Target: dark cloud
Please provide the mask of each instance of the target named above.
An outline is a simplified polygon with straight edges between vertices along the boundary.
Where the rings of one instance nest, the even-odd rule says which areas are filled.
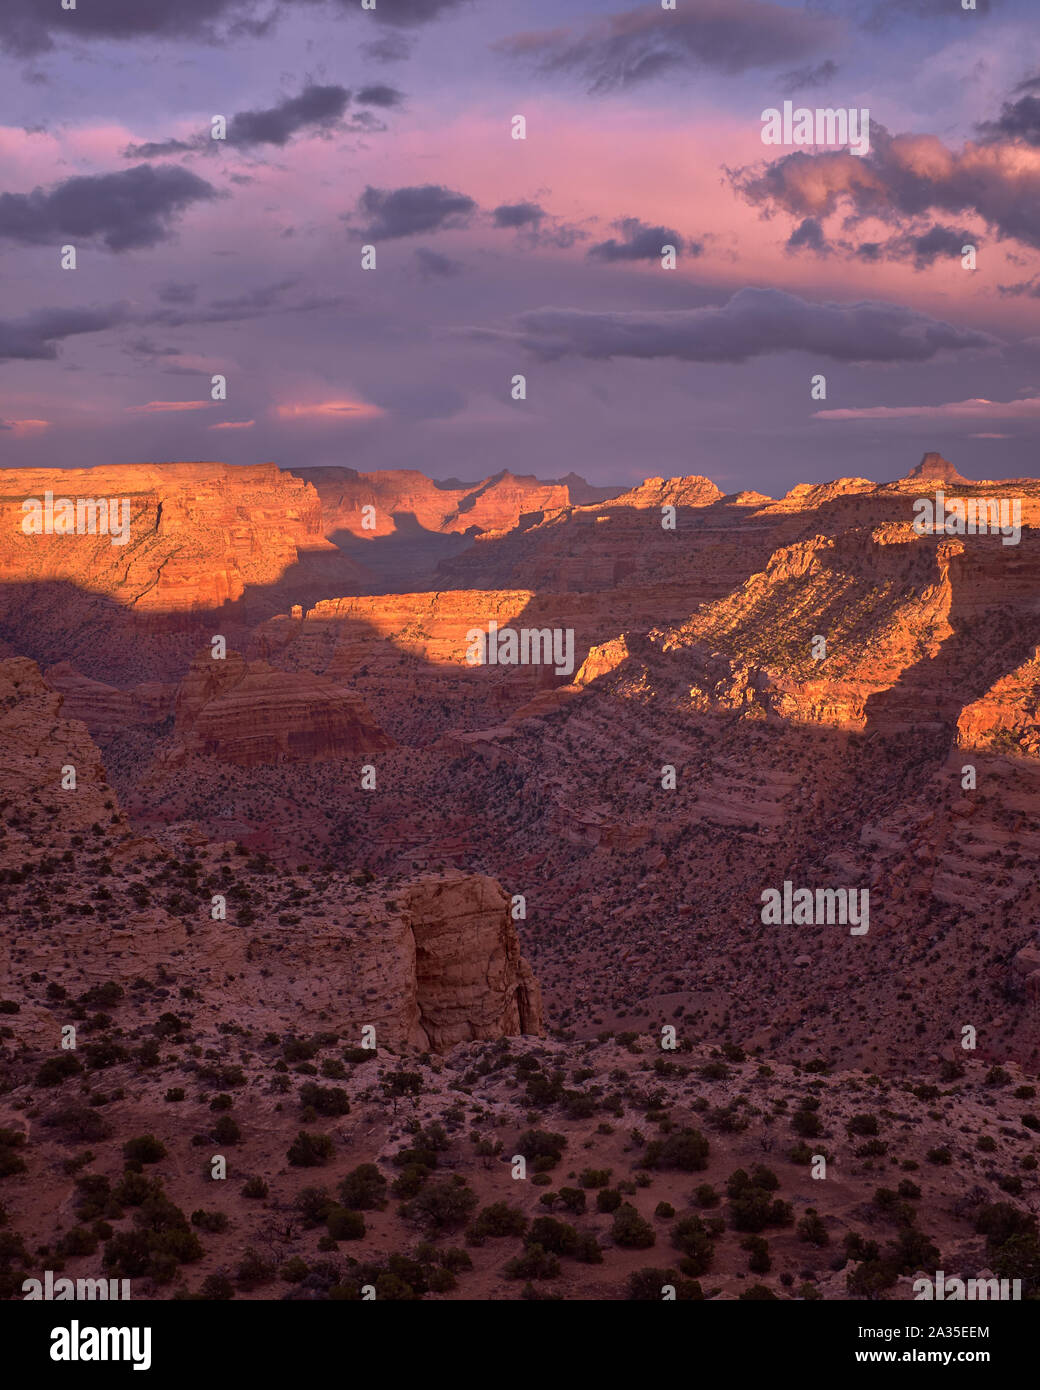
[[[131,340],[124,345],[122,350],[125,355],[151,363],[167,358],[182,356],[181,349],[171,346],[161,346],[146,337],[139,337]]]
[[[975,20],[979,14],[988,14],[992,8],[993,0],[975,0],[976,6],[975,11],[965,11],[958,0],[877,0],[873,7],[864,9],[862,23],[865,29],[885,29],[894,24],[904,24],[911,19],[948,19]]]
[[[402,188],[390,191],[368,186],[358,201],[358,210],[367,219],[363,235],[374,238],[394,239],[462,225],[477,206],[473,199],[437,184]]]
[[[415,28],[434,21],[468,3],[468,0],[377,0],[376,9],[366,12],[365,17],[395,28]],[[356,0],[346,0],[352,9],[357,7]]]
[[[965,244],[980,245],[979,239],[975,234],[936,223],[924,230],[902,232],[882,242],[873,241],[854,244],[845,240],[829,243],[820,222],[814,218],[805,218],[791,235],[786,245],[786,250],[807,249],[819,255],[828,255],[836,249],[849,253],[861,260],[873,263],[884,261],[911,261],[917,270],[926,269],[942,258],[960,258]]]
[[[666,357],[695,362],[740,363],[764,354],[798,351],[846,362],[924,362],[943,353],[997,347],[999,341],[985,333],[959,328],[903,306],[871,301],[847,304],[810,302],[780,290],[747,288],[737,292],[724,306],[677,310],[593,312],[547,307],[519,315],[513,331],[474,328],[463,330],[470,337],[522,346],[545,361],[572,355],[595,359],[626,357],[649,359]]]
[[[80,0],[75,12],[62,10],[58,0],[4,0],[0,20],[0,46],[20,56],[34,55],[67,41],[94,40],[192,40],[215,44],[269,34],[280,18],[290,23],[303,4],[326,9],[328,0]],[[369,20],[387,29],[416,29],[461,8],[469,0],[380,0],[375,10],[361,13],[359,0],[335,0],[331,12]],[[383,62],[406,55],[393,49],[390,33],[383,42]],[[375,49],[379,40],[366,46]]]
[[[141,324],[169,327],[181,327],[189,324],[235,322],[258,318],[273,314],[308,312],[322,309],[343,307],[344,296],[314,295],[294,300],[288,298],[289,293],[300,284],[300,277],[291,277],[277,282],[211,301],[210,305],[197,307],[176,308],[153,309],[136,317]],[[160,293],[167,303],[172,302]]]
[[[189,171],[175,166],[156,167],[142,165],[115,173],[72,177],[45,192],[39,188],[28,194],[0,193],[0,237],[29,245],[53,244],[58,238],[99,238],[114,252],[154,246],[169,238],[174,217],[192,204],[218,196],[212,186]]]
[[[228,141],[238,146],[267,145],[283,146],[300,130],[331,129],[341,122],[350,100],[350,92],[340,86],[310,84],[296,97],[288,98],[270,108],[239,113],[233,116],[228,128]]]
[[[1005,103],[1000,116],[997,120],[980,124],[979,129],[985,139],[1021,141],[1033,146],[1040,145],[1040,96],[1026,95],[1011,103]]]
[[[123,153],[123,158],[146,159],[159,158],[180,153],[189,152],[200,148],[200,141],[188,142],[177,139],[170,139],[163,141],[128,145]]]
[[[427,248],[418,248],[415,253],[415,259],[419,273],[424,280],[440,278],[451,278],[458,275],[463,269],[462,263]]]
[[[899,240],[896,250],[900,258],[912,259],[917,269],[924,269],[940,258],[960,258],[965,244],[979,245],[979,239],[971,233],[939,224],[935,224],[922,234],[909,234]]]
[[[549,246],[566,249],[572,246],[578,241],[587,239],[588,233],[551,215],[537,203],[525,202],[500,205],[493,210],[491,216],[492,225],[497,228],[515,231],[524,244],[531,248]]]
[[[241,149],[265,145],[285,146],[293,136],[303,131],[325,131],[344,128],[344,116],[352,96],[347,89],[334,85],[324,86],[312,84],[304,88],[298,96],[285,99],[269,108],[233,114],[228,124],[227,143]],[[225,148],[223,142],[212,140],[210,133],[200,133],[188,142],[178,139],[128,146],[124,152],[126,158],[155,158],[187,152],[218,153]],[[387,128],[368,113],[359,113],[353,124],[355,128],[380,130]],[[232,175],[236,181],[246,182],[242,175]]]
[[[162,302],[170,304],[190,304],[195,302],[198,292],[198,285],[194,283],[170,281],[159,286],[157,292],[159,298]]]
[[[414,45],[412,40],[401,33],[388,32],[360,46],[362,54],[371,61],[381,63],[402,62],[410,57]]]
[[[999,294],[1005,296],[1019,296],[1040,297],[1040,277],[1035,277],[1030,280],[1009,285],[998,285]],[[1037,338],[1034,342],[1040,342]]]
[[[674,246],[677,252],[697,256],[703,253],[703,244],[693,242],[687,243],[686,239],[673,230],[662,226],[650,226],[641,222],[638,218],[629,217],[616,220],[612,225],[622,232],[622,240],[613,238],[593,246],[587,252],[588,256],[611,262],[660,259],[664,245]]]
[[[791,251],[801,248],[805,248],[820,254],[826,254],[829,249],[821,224],[814,218],[805,218],[792,233],[786,245],[787,250]]]
[[[357,102],[362,105],[372,105],[387,108],[400,106],[404,98],[403,93],[392,87],[380,83],[362,88],[357,94]]]
[[[843,242],[843,249],[849,249],[860,259],[871,262],[888,261],[912,261],[915,269],[924,270],[942,258],[961,258],[965,244],[979,246],[980,240],[975,234],[934,223],[924,232],[906,232],[881,242],[865,242],[853,247]]]
[[[55,360],[58,355],[56,343],[71,336],[101,332],[125,322],[128,316],[125,306],[115,305],[100,309],[59,309],[42,311],[17,320],[0,320],[0,359],[43,360]]]
[[[788,93],[824,85],[835,77],[838,71],[837,64],[830,58],[817,65],[805,66],[782,75],[780,80],[784,91]]]
[[[258,0],[158,0],[81,0],[75,11],[64,11],[56,0],[4,0],[0,37],[0,45],[21,56],[51,49],[57,41],[88,39],[133,40],[143,38],[192,38],[212,42],[241,33],[266,33],[271,21],[269,9]]]
[[[936,213],[976,213],[1003,237],[1040,249],[1040,170],[1034,162],[1022,161],[1014,145],[967,143],[960,152],[951,150],[933,135],[893,135],[871,122],[871,151],[862,157],[843,150],[808,153],[800,150],[752,170],[728,171],[735,188],[752,203],[771,211],[781,209],[796,217],[825,219],[841,205],[849,207],[853,219],[871,217],[893,224],[902,233],[907,231],[906,221]]]
[[[493,210],[492,215],[494,226],[501,228],[514,229],[539,225],[546,216],[545,211],[538,205],[527,201],[517,204],[501,205]]]
[[[579,28],[564,28],[514,35],[495,46],[510,57],[532,63],[542,71],[578,74],[594,92],[629,87],[677,69],[704,67],[733,74],[810,58],[839,35],[837,22],[821,14],[811,14],[765,0],[685,0],[676,11],[666,11],[656,4],[623,12]]]

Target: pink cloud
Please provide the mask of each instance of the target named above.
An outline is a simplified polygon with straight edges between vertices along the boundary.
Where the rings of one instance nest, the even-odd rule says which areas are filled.
[[[0,420],[0,429],[10,430],[17,436],[22,436],[49,429],[51,422],[47,420],[37,419],[22,419],[18,420]]]
[[[213,403],[209,401],[195,401],[175,402],[153,401],[146,404],[125,407],[126,413],[149,413],[187,411],[207,408]]]
[[[223,422],[212,425],[206,428],[213,430],[231,430],[252,428],[255,424],[255,420],[249,420],[247,421]]]
[[[380,408],[369,403],[345,400],[335,400],[319,403],[297,403],[280,405],[276,409],[276,414],[283,419],[316,418],[359,419],[369,419],[381,417],[386,413]]]
[[[840,420],[867,419],[874,420],[897,419],[1020,419],[1031,420],[1040,419],[1040,397],[1025,397],[1011,402],[999,402],[978,398],[940,404],[890,407],[884,406],[818,411],[813,414],[815,419]],[[1004,437],[1000,436],[975,436],[980,437]]]

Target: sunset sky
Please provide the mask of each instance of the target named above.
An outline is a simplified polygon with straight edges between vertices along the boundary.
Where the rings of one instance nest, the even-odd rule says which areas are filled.
[[[478,479],[500,469],[628,484],[650,475],[707,474],[726,492],[751,487],[777,496],[793,484],[843,476],[898,477],[934,447],[974,478],[1036,474],[1040,408],[1040,33],[1035,0],[908,0],[676,0],[676,7],[542,0],[362,0],[76,0],[4,0],[0,52],[0,465],[67,466],[173,460],[420,469],[438,478]],[[870,152],[762,144],[762,111],[788,100],[797,106],[870,109]],[[211,374],[227,375],[228,400],[210,401]],[[214,114],[228,118],[226,142],[209,138]],[[510,399],[515,373],[527,377],[527,401]],[[676,269],[661,268],[661,245],[677,246]],[[810,378],[826,376],[826,401],[811,399]],[[376,246],[377,269],[362,270],[363,244]],[[65,244],[77,247],[77,269],[60,268]],[[977,269],[962,267],[963,244],[977,246]],[[510,138],[513,116],[526,117],[527,139]]]

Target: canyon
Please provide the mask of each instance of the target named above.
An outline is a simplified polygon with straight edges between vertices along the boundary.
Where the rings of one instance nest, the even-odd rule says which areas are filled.
[[[0,997],[19,1003],[0,1044],[30,1097],[30,1071],[54,1050],[56,1000],[106,990],[137,1000],[135,1017],[84,1024],[99,1048],[156,1027],[177,997],[190,1001],[195,1045],[227,1059],[234,1038],[252,1088],[260,1038],[337,1037],[353,1060],[374,1028],[379,1068],[349,1087],[374,1124],[396,1133],[370,1080],[417,1068],[429,1095],[441,1094],[447,1066],[490,1079],[510,1040],[551,1068],[591,1069],[602,1096],[628,1047],[654,1049],[666,1023],[712,1078],[723,1056],[754,1058],[789,1090],[810,1074],[833,1076],[842,1107],[874,1078],[913,1089],[946,1075],[949,1114],[914,1121],[939,1149],[953,1114],[980,1124],[991,1073],[1004,1070],[1024,1090],[1040,1058],[1037,858],[1040,853],[1040,479],[970,480],[935,453],[886,484],[852,477],[794,487],[784,497],[722,492],[706,477],[650,478],[630,490],[497,474],[474,484],[436,483],[419,473],[184,464],[4,474],[0,491],[0,873],[10,931],[0,944]],[[130,538],[24,535],[20,500],[46,493],[131,498]],[[1014,496],[1021,501],[1022,536],[918,534],[913,503],[941,488],[948,497]],[[869,934],[811,922],[763,923],[762,891],[785,882],[870,894]],[[470,632],[495,626],[572,634],[575,664],[470,665]],[[658,1048],[658,1072],[687,1123],[688,1099]],[[508,1093],[485,1080],[505,1125],[516,1119]],[[268,1139],[285,1128],[256,1089]],[[579,1123],[574,1140],[606,1151],[607,1141]],[[611,1275],[611,1298],[636,1267],[621,1262]],[[1001,1190],[995,1168],[976,1180]]]

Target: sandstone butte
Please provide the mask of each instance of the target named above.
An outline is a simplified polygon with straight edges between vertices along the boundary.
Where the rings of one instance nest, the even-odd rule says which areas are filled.
[[[238,925],[232,896],[226,921],[213,921],[206,910],[179,916],[155,903],[109,922],[100,914],[73,918],[79,898],[88,903],[96,884],[70,867],[61,883],[62,913],[54,927],[0,937],[0,975],[8,989],[35,970],[51,970],[74,943],[75,964],[67,978],[85,987],[111,979],[123,984],[160,965],[221,988],[227,1017],[240,1012],[271,1027],[295,1029],[318,1016],[359,1037],[363,1025],[374,1025],[380,1046],[441,1051],[463,1041],[542,1031],[539,986],[521,953],[505,892],[487,875],[455,873],[409,882],[359,884],[345,874],[328,875],[319,897],[288,926],[276,923],[273,903]],[[93,821],[112,870],[108,892],[124,886],[140,864],[171,856],[167,846],[133,833],[108,785],[99,752],[81,722],[64,716],[62,696],[50,687],[32,661],[17,658],[0,660],[0,799],[7,810],[0,860],[9,869],[45,848],[52,857],[51,891],[65,872],[58,858]],[[174,833],[171,844],[213,868],[228,863],[230,846]],[[230,882],[262,899],[265,882],[239,864]],[[25,1019],[26,1029],[53,1031],[49,1013],[41,1008]],[[184,695],[184,709],[201,698],[198,679]],[[74,767],[76,787],[62,789],[62,771]]]
[[[177,692],[174,703],[176,736],[183,748],[238,764],[275,763],[285,760],[345,759],[394,747],[394,742],[377,726],[362,702],[351,692],[322,675],[276,670],[263,661],[247,662],[233,650],[217,660],[209,650],[197,655]]]

